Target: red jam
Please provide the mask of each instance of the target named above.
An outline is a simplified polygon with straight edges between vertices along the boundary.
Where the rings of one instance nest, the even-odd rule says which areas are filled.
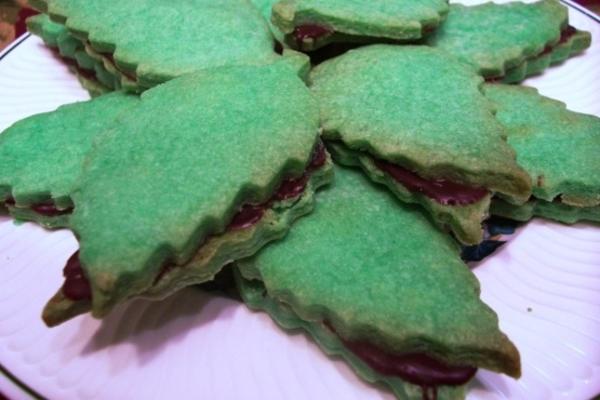
[[[311,162],[307,169],[310,173],[311,172],[325,165],[327,158],[327,154],[325,150],[325,144],[319,139],[315,147],[311,158]]]
[[[236,214],[228,226],[227,230],[239,230],[244,229],[250,227],[259,221],[263,216],[266,208],[262,205],[252,205],[248,204],[243,206],[241,210]]]
[[[574,27],[570,25],[569,24],[566,28],[561,31],[560,40],[559,38],[559,43],[565,43],[573,36],[577,33],[577,29]]]
[[[72,207],[63,210],[57,209],[53,202],[49,202],[43,203],[35,204],[29,207],[30,209],[39,214],[44,216],[53,217],[72,213],[73,209]],[[5,206],[9,206],[14,207],[16,204],[14,198],[10,197],[4,201]]]
[[[277,191],[273,197],[276,200],[284,200],[297,197],[303,192],[305,188],[308,181],[309,175],[305,174],[299,178],[293,179],[288,179],[283,181]]]
[[[63,270],[63,274],[65,279],[62,289],[62,294],[69,299],[74,301],[87,300],[91,300],[91,288],[89,282],[83,273],[83,272],[79,258],[79,251],[78,251],[72,255],[67,262]]]
[[[469,366],[452,366],[435,359],[424,353],[391,354],[376,346],[365,341],[349,341],[340,337],[330,323],[325,322],[326,326],[335,333],[346,347],[374,370],[384,375],[391,376],[396,376],[406,381],[419,386],[422,388],[423,399],[432,400],[437,399],[437,387],[441,385],[456,386],[465,384],[471,380],[477,372],[477,368]]]
[[[415,173],[397,165],[381,160],[376,159],[375,163],[377,167],[388,174],[395,180],[404,186],[410,191],[420,193],[430,198],[443,205],[464,205],[473,204],[483,199],[489,192],[484,188],[476,188],[443,179],[429,180],[423,178]]]
[[[258,205],[246,204],[241,209],[233,218],[228,227],[229,230],[245,229],[257,223],[262,217],[266,209],[270,206],[273,201],[279,201],[298,197],[305,189],[311,172],[321,167],[326,163],[327,157],[324,145],[320,139],[315,146],[311,157],[311,161],[303,175],[298,178],[287,179],[282,182],[277,190],[267,202]]]
[[[46,216],[51,217],[69,214],[73,211],[73,207],[62,210],[57,209],[53,203],[42,203],[31,206],[31,209],[37,213]]]
[[[315,24],[303,24],[295,27],[292,34],[296,42],[298,48],[302,48],[304,40],[315,40],[332,34],[334,32],[329,28],[321,25]]]

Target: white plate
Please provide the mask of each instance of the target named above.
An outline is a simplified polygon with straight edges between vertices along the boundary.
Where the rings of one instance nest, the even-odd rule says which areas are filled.
[[[235,399],[392,399],[390,393],[360,381],[342,361],[328,359],[304,334],[287,334],[278,329],[265,314],[249,312],[242,304],[190,288],[158,304],[139,300],[117,310],[102,322],[83,316],[50,330],[39,319],[44,303],[62,283],[61,267],[78,245],[69,231],[48,232],[30,223],[16,225],[10,218],[0,219],[0,363],[11,376],[0,374],[0,390],[14,400],[31,398],[31,391],[49,399]],[[469,399],[587,399],[600,392],[600,227],[582,224],[571,227],[535,220],[515,234],[511,242],[475,270],[482,284],[482,298],[498,313],[502,329],[514,340],[522,355],[523,377],[518,381],[482,370],[469,393]],[[68,71],[37,38],[27,37],[0,56],[0,131],[20,118],[88,97]],[[565,101],[572,110],[600,115],[600,25],[573,8],[570,13],[573,26],[593,32],[594,43],[587,53],[526,82],[547,95]]]

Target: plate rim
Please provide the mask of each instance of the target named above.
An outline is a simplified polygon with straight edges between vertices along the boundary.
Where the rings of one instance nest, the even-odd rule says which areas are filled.
[[[16,398],[7,398],[7,400],[18,400],[23,399],[27,400],[34,399],[45,400],[46,398],[28,385],[21,379],[12,373],[0,361],[0,399],[7,393],[1,391],[3,389],[10,389],[22,397]],[[579,4],[572,0],[558,0],[565,6],[579,12],[593,21],[600,24],[600,15]],[[0,52],[0,63],[12,53],[12,52],[29,39],[33,37],[33,33],[27,32],[17,38],[7,47]]]

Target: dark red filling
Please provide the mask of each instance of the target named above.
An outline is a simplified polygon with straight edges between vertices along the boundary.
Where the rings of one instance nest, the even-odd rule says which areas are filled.
[[[444,179],[428,180],[407,169],[386,161],[374,159],[374,161],[377,167],[385,172],[398,182],[404,186],[410,191],[420,193],[430,198],[443,205],[466,205],[475,203],[483,199],[488,193],[487,189],[483,188],[471,187]]]
[[[88,279],[84,276],[79,257],[79,251],[77,251],[68,260],[63,270],[63,273],[65,280],[61,289],[64,296],[74,301],[87,300],[91,300],[91,289]]]
[[[560,38],[557,44],[553,45],[549,45],[545,47],[543,51],[538,55],[541,56],[551,53],[554,49],[554,48],[560,44],[563,44],[567,42],[577,31],[577,29],[572,26],[568,25],[566,28],[561,31]]]
[[[264,203],[256,205],[250,204],[243,205],[240,211],[234,216],[227,229],[232,230],[244,229],[249,227],[258,222],[262,217],[266,209],[275,201],[279,201],[294,198],[300,195],[305,189],[311,172],[321,167],[325,164],[327,157],[323,143],[319,140],[314,149],[310,162],[303,175],[297,178],[292,178],[284,180],[276,191],[269,200]]]
[[[551,53],[559,44],[563,44],[567,42],[571,37],[577,33],[577,29],[569,24],[565,29],[561,30],[559,41],[553,45],[548,45],[543,49],[544,50],[535,57],[543,56]],[[502,82],[503,78],[502,76],[498,76],[494,77],[489,77],[484,79],[488,83],[498,83]],[[519,68],[518,67],[513,68]]]
[[[561,31],[561,35],[559,41],[559,43],[565,43],[573,36],[577,33],[577,29],[574,27],[570,25],[569,24],[566,28]]]
[[[329,28],[321,25],[315,24],[303,24],[295,27],[292,34],[297,44],[297,48],[302,48],[303,42],[308,39],[316,40],[318,39],[332,34],[334,32]]]
[[[391,354],[372,344],[365,341],[351,341],[343,339],[335,330],[329,322],[325,322],[326,326],[337,335],[344,345],[348,349],[374,370],[384,375],[398,377],[422,388],[424,399],[435,399],[437,395],[437,387],[441,385],[456,386],[465,384],[475,376],[477,368],[469,366],[452,366],[435,359],[424,353]]]
[[[325,150],[325,144],[320,140],[318,140],[316,145],[313,151],[310,164],[308,165],[307,170],[309,172],[316,170],[321,167],[324,166],[327,160],[327,154]]]
[[[65,209],[60,210],[56,208],[55,204],[51,202],[35,204],[28,208],[32,210],[41,215],[52,217],[69,214],[73,211],[72,207]],[[14,207],[15,205],[15,200],[11,197],[4,201],[5,206],[9,206]]]

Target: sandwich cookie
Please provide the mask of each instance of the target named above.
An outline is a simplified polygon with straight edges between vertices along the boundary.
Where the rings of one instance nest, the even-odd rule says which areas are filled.
[[[104,135],[102,145],[95,148],[87,160],[76,190],[72,195],[74,210],[69,224],[79,240],[80,250],[69,259],[64,271],[65,283],[48,303],[42,315],[47,324],[54,325],[83,312],[91,311],[94,317],[103,317],[117,305],[135,297],[163,298],[183,287],[212,280],[222,266],[234,260],[251,255],[268,242],[282,237],[295,219],[311,210],[314,190],[331,179],[332,172],[328,157],[318,138],[318,106],[297,71],[284,61],[266,66],[229,67],[203,71],[178,78],[145,92],[135,111]]]
[[[600,117],[568,111],[564,103],[542,96],[534,88],[487,83],[484,87],[486,96],[494,102],[497,108],[496,119],[506,127],[508,144],[516,150],[518,163],[529,173],[533,183],[533,194],[528,202],[520,206],[509,204],[499,199],[493,199],[491,213],[522,221],[528,220],[534,216],[539,216],[567,223],[574,223],[581,220],[595,221],[600,222],[600,158],[597,153],[600,148]]]
[[[444,52],[425,46],[407,46],[373,45],[350,51],[315,68],[311,73],[311,88],[320,104],[323,135],[335,159],[342,164],[359,166],[375,181],[385,185],[404,202],[417,203],[426,209],[438,225],[449,228],[463,244],[476,244],[483,239],[481,223],[488,215],[490,198],[494,195],[500,196],[511,203],[521,204],[527,200],[531,192],[530,178],[522,168],[517,165],[514,151],[503,140],[504,128],[494,117],[492,105],[479,90],[483,80],[468,67]]]
[[[293,47],[305,51],[311,51],[332,42],[350,42],[367,43],[387,41],[414,41],[422,38],[437,27],[443,20],[448,10],[447,0],[375,0],[367,2],[338,0],[283,0],[272,4],[272,22],[285,36],[286,42]]]
[[[273,50],[273,39],[268,27],[260,13],[248,0],[225,0],[217,2],[206,0],[183,1],[135,0],[125,2],[114,0],[49,0],[43,3],[37,1],[35,5],[48,14],[54,21],[64,24],[72,35],[81,40],[89,49],[103,57],[105,64],[109,64],[124,77],[123,86],[141,91],[176,77],[206,68],[231,65],[256,65],[270,62],[276,55]],[[150,31],[152,40],[148,40]]]
[[[69,218],[74,206],[71,196],[81,171],[84,158],[107,127],[119,120],[119,116],[132,112],[139,102],[138,96],[115,92],[92,100],[62,106],[52,112],[35,115],[15,123],[0,135],[0,202],[4,202],[11,215],[18,219],[34,221],[48,228],[68,227]]]
[[[591,35],[587,32],[579,31],[568,25],[568,9],[557,0],[542,0],[534,3],[512,2],[504,4],[486,3],[477,6],[451,5],[446,21],[426,40],[427,44],[448,52],[473,67],[476,71],[487,79],[509,82],[519,82],[528,76],[542,72],[549,65],[559,63],[569,57],[579,53],[591,44]]]
[[[327,354],[342,357],[366,381],[387,384],[399,399],[463,399],[465,386],[480,367],[518,377],[520,373],[519,354],[513,344],[499,329],[496,314],[479,299],[479,285],[474,275],[460,259],[459,248],[452,238],[436,229],[418,209],[398,201],[369,182],[356,171],[337,168],[334,185],[318,195],[316,208],[312,215],[300,220],[285,239],[266,248],[253,257],[236,262],[238,284],[243,299],[250,308],[265,311],[284,329],[305,329]]]

